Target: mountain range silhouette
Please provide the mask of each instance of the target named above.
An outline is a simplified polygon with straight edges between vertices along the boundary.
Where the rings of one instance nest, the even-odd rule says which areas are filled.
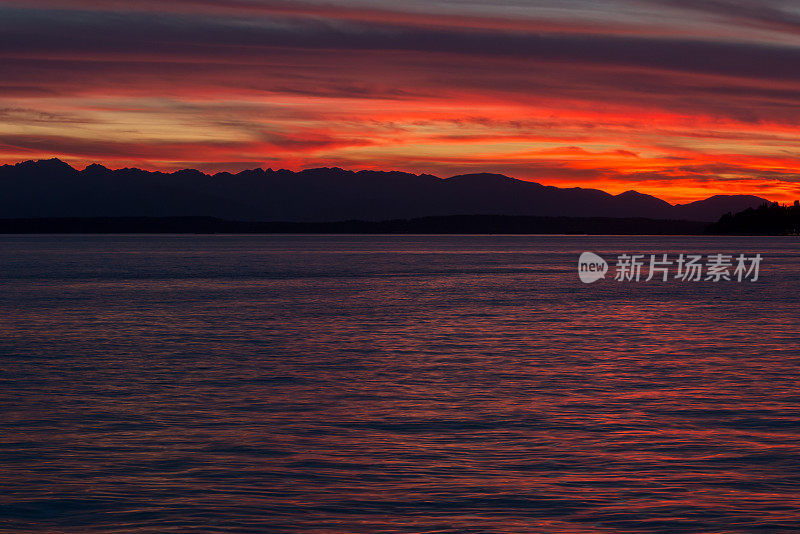
[[[165,173],[129,168],[112,170],[95,163],[79,171],[57,158],[0,166],[0,218],[81,217],[170,217],[203,216],[243,221],[323,222],[353,220],[376,221],[450,215],[512,215],[516,216],[645,218],[699,221],[716,221],[724,214],[762,205],[768,200],[752,195],[716,195],[703,200],[680,205],[672,205],[656,197],[631,191],[613,195],[597,189],[552,187],[496,174],[480,173],[441,178],[428,174],[417,175],[398,171],[351,171],[338,168],[319,168],[300,171],[252,169],[233,174],[226,172],[209,175],[193,169]]]

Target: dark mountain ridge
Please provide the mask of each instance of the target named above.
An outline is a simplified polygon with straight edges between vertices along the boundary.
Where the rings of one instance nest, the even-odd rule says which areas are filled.
[[[460,175],[444,179],[428,174],[414,174],[396,171],[350,171],[339,168],[319,168],[300,171],[256,169],[234,173],[222,172],[210,175],[190,168],[169,173],[128,168],[113,170],[94,163],[80,172],[57,158],[0,166],[0,218],[77,217],[154,217],[205,216],[244,221],[325,222],[351,220],[377,221],[435,216],[468,215],[497,215],[565,217],[604,217],[715,221],[725,213],[736,212],[765,203],[765,199],[748,195],[720,195],[683,205],[672,205],[656,197],[632,191],[614,195],[595,189],[554,187],[489,173]]]

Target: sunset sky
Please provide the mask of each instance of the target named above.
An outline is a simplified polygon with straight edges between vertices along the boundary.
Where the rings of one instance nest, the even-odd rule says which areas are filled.
[[[56,156],[80,168],[95,161],[112,168],[128,166],[167,170],[191,167],[212,171],[264,167],[298,169],[323,166],[426,172],[444,177],[467,172],[495,172],[552,185],[594,187],[616,193],[633,189],[675,202],[704,198],[716,193],[749,193],[784,202],[800,197],[800,3],[774,0],[573,0],[476,2],[469,0],[354,0],[323,2],[252,0],[27,0],[0,2],[0,164]]]

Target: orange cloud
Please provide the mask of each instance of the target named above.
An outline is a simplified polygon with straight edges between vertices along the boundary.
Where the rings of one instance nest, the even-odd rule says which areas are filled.
[[[392,169],[450,175],[466,172],[497,172],[549,184],[599,187],[614,193],[634,189],[674,201],[688,201],[718,193],[753,193],[780,201],[795,198],[800,180],[799,75],[800,50],[768,11],[754,25],[741,23],[742,12],[709,14],[727,21],[690,32],[668,31],[657,20],[616,22],[613,17],[576,16],[572,22],[540,12],[515,18],[496,13],[446,13],[447,4],[432,3],[427,12],[377,2],[375,7],[287,2],[188,1],[169,3],[143,2],[134,10],[121,1],[35,1],[39,9],[9,9],[3,19],[5,46],[0,55],[0,162],[57,156],[78,166],[96,161],[112,167],[130,165],[156,170],[192,166],[205,170],[240,169],[245,165],[297,168],[331,165],[355,169]]]

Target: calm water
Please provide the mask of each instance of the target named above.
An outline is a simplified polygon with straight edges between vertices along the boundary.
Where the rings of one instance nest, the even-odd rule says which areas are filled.
[[[469,236],[0,236],[0,531],[84,533],[104,532],[413,533],[800,532],[800,240],[793,238]],[[584,249],[612,257],[623,252],[761,253],[765,257],[759,282],[579,283],[576,262]]]

